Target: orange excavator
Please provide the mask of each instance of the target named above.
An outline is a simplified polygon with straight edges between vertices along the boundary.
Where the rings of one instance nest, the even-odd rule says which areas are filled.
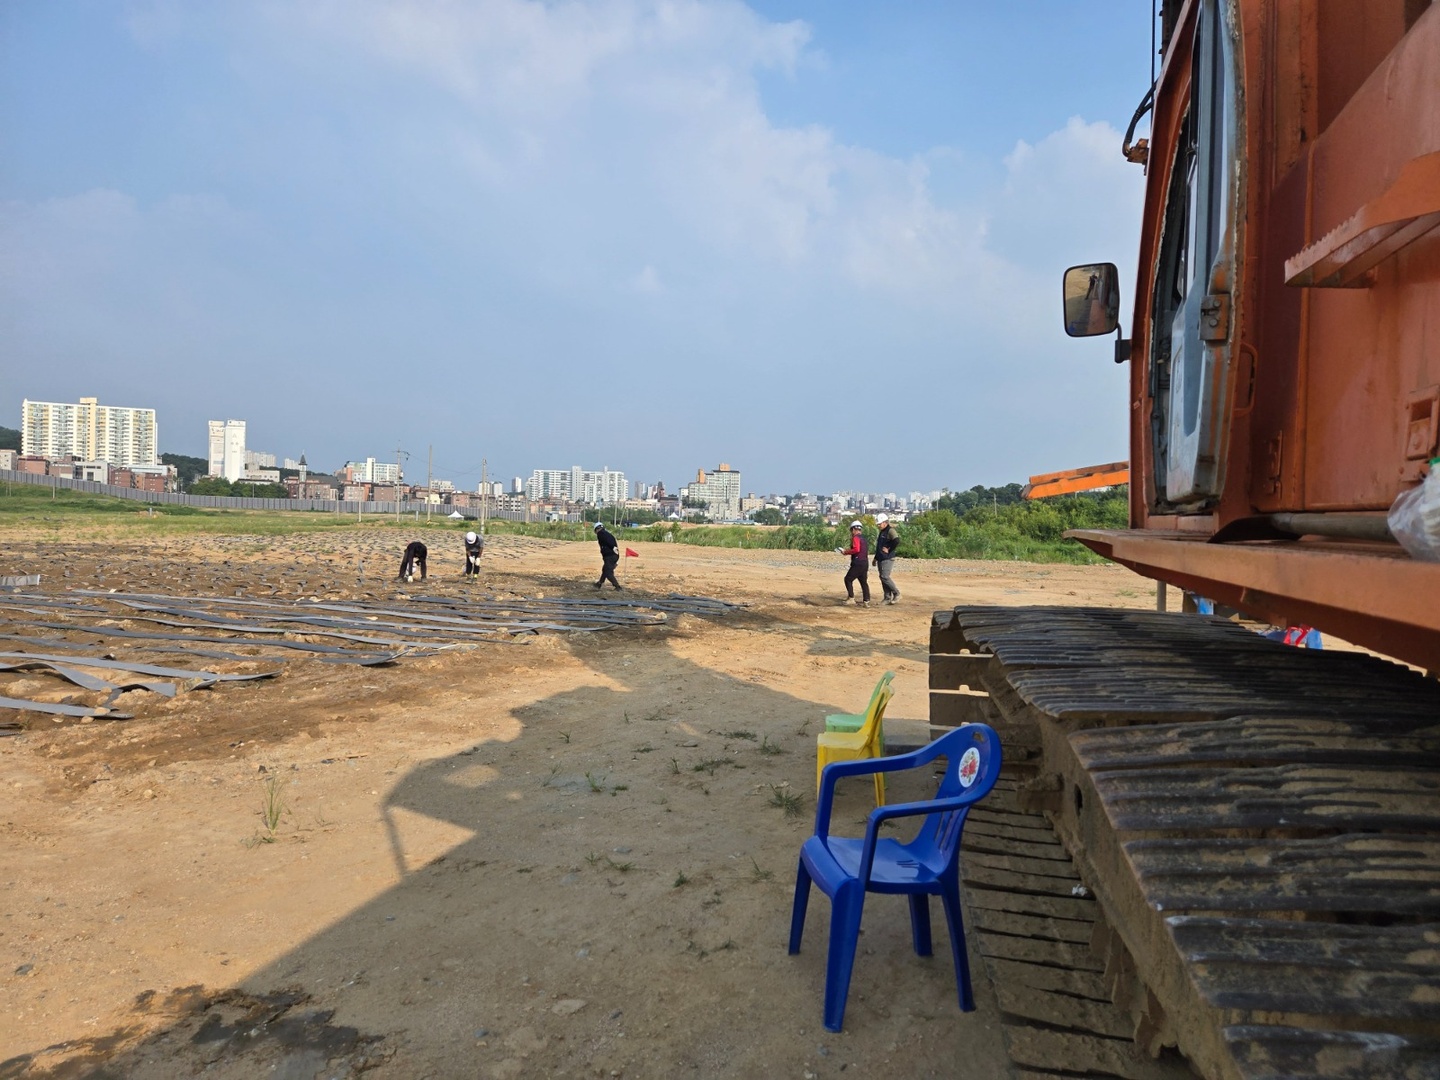
[[[1440,1078],[1440,606],[1440,205],[1440,3],[1429,0],[1159,0],[1154,24],[1159,66],[1119,150],[1147,173],[1131,323],[1122,329],[1119,272],[1106,261],[1071,267],[1062,280],[1062,324],[1071,337],[1116,333],[1115,362],[1129,364],[1129,455],[1125,463],[1031,477],[1030,498],[1129,481],[1130,527],[1069,534],[1107,559],[1270,624],[1314,626],[1343,645],[1318,651],[1275,644],[1229,619],[1129,608],[962,605],[934,614],[930,642],[931,725],[986,721],[999,732],[1007,764],[962,869],[980,952],[993,977],[1012,1058],[1028,1075],[1253,1080]],[[1149,139],[1133,136],[1149,111]]]

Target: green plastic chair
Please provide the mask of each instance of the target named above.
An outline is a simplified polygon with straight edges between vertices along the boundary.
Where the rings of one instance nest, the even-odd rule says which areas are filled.
[[[877,683],[869,703],[864,711],[853,714],[831,714],[826,716],[825,727],[826,732],[858,733],[882,692],[888,688],[895,677],[894,671],[886,671]]]

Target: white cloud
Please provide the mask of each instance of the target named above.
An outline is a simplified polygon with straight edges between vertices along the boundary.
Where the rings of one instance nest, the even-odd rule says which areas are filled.
[[[647,264],[640,272],[631,279],[629,286],[632,291],[644,295],[655,295],[664,291],[664,287],[657,272],[653,266]]]

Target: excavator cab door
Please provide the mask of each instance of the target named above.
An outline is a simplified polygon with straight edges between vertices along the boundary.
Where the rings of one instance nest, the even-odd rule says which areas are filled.
[[[1237,47],[1227,13],[1231,6],[1218,0],[1199,0],[1193,42],[1189,106],[1174,154],[1157,272],[1150,362],[1151,432],[1156,470],[1156,502],[1165,508],[1198,509],[1220,494],[1230,425],[1232,326],[1231,298],[1236,286],[1236,209],[1241,136],[1237,119]]]

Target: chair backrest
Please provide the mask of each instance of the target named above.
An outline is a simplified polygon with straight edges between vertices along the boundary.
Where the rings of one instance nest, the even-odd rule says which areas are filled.
[[[937,853],[948,862],[957,847],[969,807],[993,789],[1003,761],[998,735],[988,725],[976,723],[954,729],[936,741],[937,747],[947,758],[947,767],[936,794],[937,800],[964,796],[969,801],[961,808],[930,816],[915,839],[933,844]]]
[[[881,694],[884,690],[888,689],[895,676],[894,671],[886,671],[877,682],[873,691],[872,696],[867,706],[865,715],[868,717],[870,710],[874,708]]]
[[[859,732],[864,748],[863,756],[879,756],[878,748],[881,734],[884,714],[889,701],[894,694],[887,680],[882,687],[877,687],[877,692],[873,696]]]

